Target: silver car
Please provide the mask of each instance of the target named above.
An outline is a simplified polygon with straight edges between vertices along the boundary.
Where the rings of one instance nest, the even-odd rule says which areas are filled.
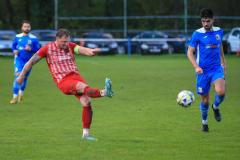
[[[41,47],[45,45],[50,42],[55,40],[56,32],[57,32],[56,30],[40,29],[38,30],[32,30],[31,33],[38,37],[39,42],[41,46]]]
[[[9,55],[13,55],[12,49],[12,45],[13,39],[14,39],[16,34],[18,34],[14,31],[10,30],[0,30],[0,55],[9,56]]]

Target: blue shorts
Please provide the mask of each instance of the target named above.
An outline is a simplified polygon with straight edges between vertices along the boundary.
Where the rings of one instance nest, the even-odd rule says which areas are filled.
[[[18,76],[18,74],[22,71],[24,66],[24,65],[28,62],[18,57],[15,57],[14,60],[14,75],[17,76]],[[26,77],[28,77],[31,71],[31,69],[26,75]]]
[[[212,82],[213,83],[218,79],[223,79],[225,78],[224,73],[224,71],[222,67],[217,67],[219,68],[213,69],[215,70],[205,71],[201,74],[196,74],[196,87],[197,93],[201,95],[205,95],[209,93]]]

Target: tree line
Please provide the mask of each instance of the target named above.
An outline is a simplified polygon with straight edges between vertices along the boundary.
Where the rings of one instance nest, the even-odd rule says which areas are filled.
[[[50,29],[54,29],[54,0],[0,0],[0,29],[12,29],[16,30],[19,29],[21,21],[24,19],[30,20],[33,28]],[[60,17],[89,16],[106,16],[110,17],[117,16],[123,16],[123,0],[58,0],[58,14]],[[149,15],[154,16],[179,15],[184,15],[184,0],[127,0],[127,16],[145,16]],[[240,16],[239,7],[235,6],[238,4],[238,0],[187,0],[188,4],[188,15],[199,15],[200,10],[203,8],[212,8],[216,16]],[[173,30],[180,30],[184,28],[184,23],[183,19],[138,19],[140,20],[129,19],[127,23],[129,30],[135,29],[162,30],[172,29]],[[59,22],[59,27],[65,27],[74,30],[100,29],[117,30],[121,30],[123,27],[123,20],[61,20]],[[217,24],[224,28],[231,28],[240,24],[238,20],[234,20],[218,19]],[[189,19],[188,24],[188,28],[194,28],[199,27],[200,23],[199,19]]]

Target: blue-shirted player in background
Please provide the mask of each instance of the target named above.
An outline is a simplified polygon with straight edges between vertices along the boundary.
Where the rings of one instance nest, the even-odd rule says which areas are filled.
[[[197,30],[193,33],[192,38],[189,44],[188,52],[187,53],[188,57],[194,68],[196,73],[196,81],[197,93],[201,95],[201,100],[200,107],[202,118],[202,131],[207,132],[209,131],[208,124],[209,95],[210,87],[211,89],[211,84],[214,84],[215,90],[215,99],[212,105],[212,107],[216,121],[221,122],[221,116],[220,111],[218,107],[223,102],[225,94],[225,78],[224,74],[226,66],[224,54],[222,44],[223,30],[218,27],[213,26],[214,21],[213,17],[213,13],[211,9],[201,9],[201,21],[203,27]],[[196,51],[196,59],[194,55]]]
[[[37,38],[33,35],[30,33],[31,27],[30,22],[25,20],[23,20],[21,28],[22,32],[21,34],[17,34],[13,42],[12,47],[13,52],[15,57],[14,58],[14,73],[13,92],[13,97],[10,102],[10,104],[15,104],[22,101],[23,97],[23,94],[27,84],[28,77],[30,73],[30,70],[27,74],[25,78],[23,83],[20,86],[16,81],[16,79],[21,72],[24,66],[27,62],[32,56],[33,54],[37,52],[40,47],[40,45]]]

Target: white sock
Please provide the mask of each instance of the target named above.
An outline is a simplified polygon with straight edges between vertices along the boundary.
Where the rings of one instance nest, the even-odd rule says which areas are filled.
[[[83,132],[82,136],[85,137],[85,136],[89,136],[89,131],[91,131],[87,128],[83,128]]]
[[[13,94],[13,98],[17,98],[19,96],[17,94]]]
[[[216,107],[215,104],[213,104],[213,109],[216,109],[214,110],[218,109],[217,105]]]
[[[25,91],[19,90],[19,95],[23,96],[24,92]]]
[[[202,124],[207,125],[208,124],[208,120],[202,120]]]

